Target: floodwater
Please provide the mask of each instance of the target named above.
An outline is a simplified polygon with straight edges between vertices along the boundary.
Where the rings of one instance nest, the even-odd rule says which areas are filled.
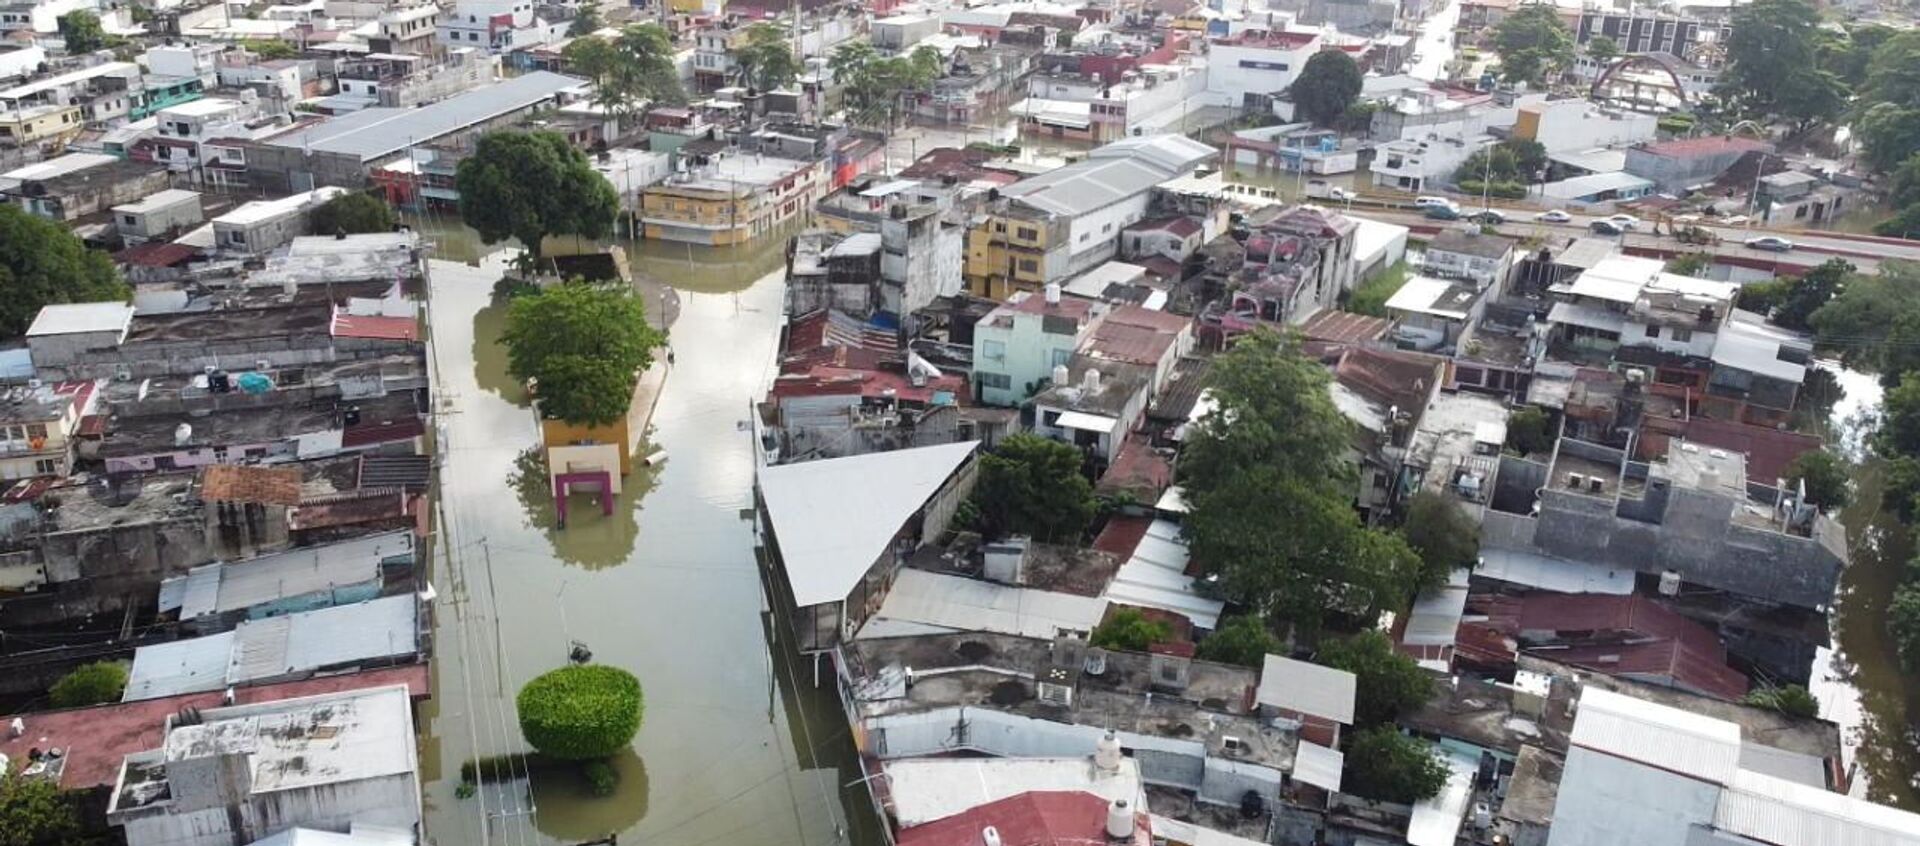
[[[1920,796],[1915,779],[1920,770],[1920,741],[1912,727],[1915,702],[1920,702],[1920,682],[1901,671],[1898,654],[1886,627],[1886,606],[1914,551],[1910,530],[1878,505],[1885,464],[1865,451],[1862,440],[1879,408],[1881,389],[1874,375],[1850,372],[1830,364],[1846,394],[1833,410],[1830,437],[1858,461],[1854,474],[1854,503],[1842,513],[1851,557],[1835,601],[1832,622],[1835,650],[1820,653],[1812,688],[1822,703],[1822,716],[1839,724],[1854,775],[1853,794],[1920,812]]]
[[[508,254],[487,252],[457,221],[417,221],[439,247],[431,269],[431,328],[440,483],[434,558],[434,696],[421,715],[429,840],[439,846],[503,843],[572,844],[617,833],[623,842],[673,846],[719,843],[817,846],[876,843],[877,829],[854,768],[851,744],[829,677],[822,691],[812,688],[812,665],[769,643],[750,516],[754,449],[743,423],[767,378],[781,323],[781,238],[749,251],[719,251],[652,242],[631,249],[637,267],[672,286],[679,308],[671,339],[677,356],[654,415],[650,440],[668,456],[659,468],[635,470],[607,517],[584,494],[573,497],[569,526],[558,529],[540,460],[535,420],[518,386],[505,376],[505,350],[495,342],[505,317],[490,295]],[[591,798],[571,770],[532,773],[532,807],[512,787],[456,798],[459,764],[474,756],[523,750],[511,699],[526,680],[564,664],[572,641],[588,646],[595,661],[628,669],[639,677],[645,693],[644,721],[630,753],[613,761],[623,780],[612,798]]]

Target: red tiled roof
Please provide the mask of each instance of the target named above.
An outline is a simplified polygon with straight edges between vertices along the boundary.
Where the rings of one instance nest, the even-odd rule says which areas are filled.
[[[295,531],[400,519],[407,517],[407,496],[399,489],[356,491],[318,501],[304,502],[288,510],[287,517],[288,528]]]
[[[1055,315],[1073,319],[1077,322],[1085,320],[1090,314],[1094,305],[1093,301],[1074,297],[1061,297],[1058,303],[1048,303],[1043,293],[1033,293],[1017,303],[1011,303],[1003,307],[1016,312],[1040,315]]]
[[[1523,597],[1517,625],[1521,632],[1581,633],[1628,633],[1648,639],[1674,639],[1693,649],[1709,655],[1724,656],[1724,649],[1713,631],[1680,615],[1649,598],[1637,595],[1559,594],[1537,593]]]
[[[956,374],[944,374],[922,386],[914,386],[905,374],[887,370],[867,370],[826,366],[818,366],[801,373],[784,373],[777,377],[768,393],[770,397],[857,395],[870,398],[889,396],[901,400],[925,404],[932,403],[935,393],[952,392],[957,403],[965,404],[969,397],[967,379]]]
[[[1391,320],[1335,310],[1323,310],[1310,317],[1301,327],[1302,332],[1308,339],[1341,344],[1348,344],[1375,341],[1385,337],[1391,326]]]
[[[411,341],[417,341],[419,337],[418,321],[410,317],[401,317],[358,315],[335,312],[331,327],[332,337],[343,337]]]
[[[1732,152],[1765,151],[1773,149],[1771,145],[1755,139],[1727,136],[1708,136],[1699,138],[1681,139],[1644,145],[1640,149],[1647,153],[1669,157],[1706,156]]]
[[[27,730],[19,739],[0,733],[0,752],[17,766],[23,766],[31,749],[63,749],[67,758],[60,782],[65,789],[78,790],[113,786],[125,755],[158,748],[165,719],[185,707],[212,708],[221,706],[222,692],[217,691],[76,709],[20,714]],[[236,704],[250,704],[398,684],[406,685],[414,699],[424,698],[430,694],[428,665],[417,664],[268,685],[235,689]],[[4,717],[0,723],[10,723],[13,717]]]
[[[342,447],[348,449],[414,439],[424,434],[424,423],[418,416],[398,420],[363,424],[346,428],[343,433]]]
[[[1098,359],[1150,366],[1157,365],[1175,343],[1176,336],[1143,326],[1104,321],[1095,330],[1083,345],[1082,352]]]
[[[1114,308],[1108,315],[1104,322],[1110,324],[1116,324],[1149,328],[1167,334],[1176,334],[1190,327],[1192,323],[1191,318],[1167,312],[1129,305],[1122,305]]]
[[[1404,410],[1423,409],[1436,376],[1435,369],[1440,360],[1424,354],[1353,347],[1343,351],[1335,370],[1335,377],[1345,385],[1371,395],[1378,400],[1393,404]]]
[[[1733,452],[1745,453],[1747,460],[1747,474],[1750,480],[1771,485],[1775,479],[1786,477],[1788,467],[1799,455],[1822,448],[1822,441],[1817,436],[1730,421],[1696,418],[1685,423],[1684,436],[1688,441]]]
[[[1108,843],[1104,829],[1109,806],[1106,800],[1090,793],[1075,791],[1032,791],[978,806],[958,814],[902,830],[897,837],[897,846],[979,846],[984,828],[993,827],[1004,846],[1083,846]],[[1138,817],[1133,843],[1137,846],[1146,846],[1151,840],[1149,819],[1143,814]]]
[[[203,469],[200,477],[202,498],[208,501],[253,503],[286,506],[297,505],[301,499],[302,473],[298,469],[216,464]]]
[[[1110,518],[1105,526],[1092,544],[1092,549],[1113,554],[1123,559],[1131,558],[1134,551],[1145,536],[1153,521],[1151,517],[1141,516],[1117,515]]]
[[[1151,273],[1169,281],[1179,281],[1184,274],[1182,265],[1177,261],[1163,255],[1155,255],[1142,259],[1134,260],[1133,263],[1144,267]]]
[[[196,248],[183,244],[167,242],[147,242],[123,250],[113,255],[114,260],[120,264],[147,267],[171,267],[184,263],[199,254]]]
[[[1102,491],[1130,491],[1144,499],[1155,499],[1172,482],[1172,463],[1149,445],[1143,437],[1128,437],[1123,441],[1119,450],[1096,487]]]

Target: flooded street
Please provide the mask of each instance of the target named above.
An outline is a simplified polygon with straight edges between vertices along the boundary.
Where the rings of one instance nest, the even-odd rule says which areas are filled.
[[[1858,461],[1854,474],[1854,503],[1840,516],[1847,530],[1850,559],[1835,601],[1832,622],[1835,651],[1821,651],[1812,688],[1822,703],[1822,716],[1840,724],[1850,765],[1856,769],[1853,793],[1910,810],[1920,810],[1920,793],[1915,790],[1915,775],[1920,772],[1920,741],[1911,729],[1911,702],[1920,701],[1920,686],[1901,670],[1898,654],[1886,627],[1886,606],[1895,587],[1899,584],[1914,550],[1910,530],[1879,506],[1885,462],[1866,453],[1862,442],[1880,405],[1881,389],[1874,375],[1849,372],[1830,364],[1846,394],[1833,410],[1830,438]]]
[[[634,251],[635,266],[677,288],[678,314],[671,336],[677,359],[654,415],[651,443],[669,456],[662,466],[634,471],[611,517],[601,517],[582,494],[567,529],[557,529],[537,445],[537,425],[521,391],[505,374],[505,350],[496,343],[505,309],[490,298],[506,254],[479,259],[470,231],[430,220],[421,225],[440,245],[431,269],[431,324],[440,482],[434,572],[434,697],[423,710],[423,761],[430,842],[444,846],[492,843],[574,843],[618,833],[623,841],[675,846],[707,844],[864,844],[876,835],[864,795],[848,760],[852,749],[835,697],[789,684],[808,681],[812,668],[769,648],[750,521],[753,448],[742,422],[767,379],[781,319],[780,238],[753,252],[720,252],[654,242]],[[623,778],[615,797],[594,799],[570,769],[533,774],[533,813],[506,788],[457,799],[462,760],[523,749],[511,700],[524,681],[564,664],[572,641],[586,644],[596,661],[634,671],[645,689],[645,718],[631,753],[614,761]]]

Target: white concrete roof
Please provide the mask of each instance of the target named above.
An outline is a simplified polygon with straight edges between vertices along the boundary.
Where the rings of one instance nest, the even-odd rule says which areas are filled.
[[[1176,523],[1163,519],[1155,519],[1130,556],[1107,587],[1105,598],[1113,602],[1157,609],[1185,615],[1196,627],[1209,630],[1216,628],[1225,604],[1220,601],[1200,596],[1194,589],[1194,579],[1185,573],[1189,558],[1188,548],[1180,536],[1180,528]],[[1169,501],[1164,495],[1159,505],[1163,510],[1184,512],[1185,504],[1177,498]]]
[[[1763,330],[1757,330],[1740,321],[1729,321],[1718,334],[1711,356],[1714,363],[1797,384],[1805,380],[1805,365],[1780,359],[1779,355],[1782,345],[1778,337]]]
[[[257,794],[303,787],[345,783],[416,771],[417,767],[409,693],[403,684],[363,690],[206,710],[201,723],[175,727],[163,741],[167,761],[202,756],[215,749],[246,753],[252,773],[251,792]]]
[[[1340,790],[1344,766],[1344,755],[1340,751],[1301,739],[1296,746],[1296,754],[1291,777],[1295,780],[1336,792]]]
[[[1572,200],[1611,191],[1626,191],[1650,189],[1655,185],[1652,181],[1623,171],[1614,171],[1589,174],[1544,184],[1540,188],[1544,197],[1566,200]]]
[[[1118,424],[1118,420],[1112,417],[1080,412],[1068,411],[1059,415],[1055,422],[1058,427],[1107,434],[1111,434]]]
[[[134,314],[134,307],[124,302],[97,302],[93,303],[60,304],[43,306],[26,333],[27,337],[104,332],[125,332]]]
[[[1118,772],[1104,773],[1095,768],[1090,757],[1068,758],[931,758],[892,760],[883,764],[898,823],[904,828],[952,816],[975,807],[1033,791],[1067,791],[1091,793],[1109,801],[1124,799],[1139,809],[1145,806],[1137,761],[1123,757]]]
[[[117,213],[145,213],[189,201],[197,201],[200,196],[198,192],[182,189],[167,189],[144,197],[134,202],[114,206],[111,210]]]
[[[892,636],[940,631],[980,631],[1051,640],[1062,631],[1089,632],[1100,623],[1108,603],[1105,599],[1000,584],[982,580],[907,568],[899,572],[878,613],[861,631],[860,637]]]
[[[1582,691],[1571,739],[1573,745],[1718,784],[1729,784],[1738,768],[1741,743],[1740,728],[1737,724],[1590,686]]]
[[[1453,281],[1427,276],[1413,276],[1407,280],[1384,305],[1389,311],[1404,311],[1465,320],[1468,314],[1463,303],[1439,302],[1455,285]]]
[[[762,468],[757,483],[775,534],[780,557],[797,607],[841,601],[884,551],[901,527],[977,448],[978,442],[970,442],[875,453]]]
[[[1483,547],[1474,574],[1486,578],[1562,593],[1593,593],[1624,595],[1632,593],[1635,582],[1635,571],[1610,569],[1602,565],[1544,556],[1524,551]]]
[[[1265,659],[1256,696],[1257,704],[1329,719],[1348,725],[1352,724],[1357,679],[1353,673],[1317,664],[1269,654]]]
[[[1624,331],[1626,320],[1623,314],[1580,303],[1555,302],[1548,315],[1548,322],[1572,325],[1595,330],[1616,333]]]
[[[0,174],[0,180],[16,182],[31,180],[42,180],[116,162],[118,158],[112,155],[91,153],[69,153],[54,158],[28,165]]]

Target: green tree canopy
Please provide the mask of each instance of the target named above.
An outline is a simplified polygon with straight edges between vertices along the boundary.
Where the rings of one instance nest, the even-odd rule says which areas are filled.
[[[1920,672],[1920,581],[1910,580],[1895,590],[1888,606],[1887,623],[1902,663],[1909,672]]]
[[[49,692],[50,703],[57,708],[72,708],[120,701],[129,677],[127,668],[122,663],[111,661],[100,661],[79,666],[55,682]]]
[[[981,458],[978,479],[973,497],[987,533],[996,537],[1020,533],[1046,543],[1077,543],[1096,510],[1091,484],[1081,471],[1084,456],[1073,446],[1026,432],[1008,436]]]
[[[58,30],[69,53],[75,54],[88,53],[111,46],[113,39],[105,32],[97,15],[93,11],[80,10],[71,12],[57,19]]]
[[[1546,411],[1536,406],[1529,405],[1516,410],[1509,416],[1506,446],[1524,457],[1551,451],[1556,440],[1551,420]]]
[[[1547,81],[1572,61],[1575,49],[1573,37],[1551,4],[1532,4],[1521,6],[1507,15],[1494,29],[1495,48],[1500,57],[1502,77],[1506,82],[1539,85]]]
[[[1787,469],[1787,481],[1791,490],[1804,482],[1808,501],[1830,512],[1844,508],[1851,502],[1849,463],[1831,450],[1820,449],[1810,451],[1795,458]]]
[[[1422,563],[1421,590],[1445,585],[1454,570],[1474,567],[1478,558],[1478,527],[1471,517],[1448,496],[1428,490],[1423,490],[1414,494],[1409,502],[1402,532],[1409,547],[1420,556]]]
[[[1742,700],[1743,704],[1775,710],[1790,716],[1802,718],[1813,718],[1819,715],[1819,701],[1804,687],[1794,683],[1781,687],[1763,687],[1752,690]]]
[[[539,257],[543,238],[550,235],[574,235],[597,240],[610,232],[619,207],[613,187],[592,167],[586,155],[557,133],[498,131],[482,136],[473,154],[460,162],[456,174],[462,215],[488,245],[515,237],[532,256]]]
[[[675,49],[670,34],[657,23],[628,25],[613,39],[590,35],[580,36],[563,48],[562,55],[569,69],[592,80],[595,86],[591,101],[623,120],[632,117],[645,103],[678,104],[687,100],[674,63]]]
[[[1880,455],[1891,457],[1920,457],[1920,372],[1905,373],[1898,385],[1886,394],[1883,400],[1882,415],[1879,427],[1873,434],[1871,442]]]
[[[1898,382],[1899,370],[1895,367],[1902,359],[1890,341],[1900,341],[1920,320],[1920,265],[1901,261],[1881,262],[1878,274],[1850,276],[1830,300],[1809,314],[1807,322],[1814,330],[1818,344],[1837,353],[1843,362],[1853,367],[1880,371],[1886,384]]]
[[[902,94],[924,89],[943,74],[944,62],[939,53],[930,47],[920,46],[907,56],[881,57],[871,44],[863,41],[850,41],[839,46],[829,58],[829,69],[842,92],[842,102],[855,124],[892,126]]]
[[[519,723],[527,742],[544,755],[571,760],[606,758],[629,746],[642,723],[643,699],[640,682],[626,670],[604,665],[582,665],[559,668],[537,677],[520,690],[516,702]]]
[[[1604,66],[1612,63],[1620,54],[1619,46],[1613,38],[1605,35],[1597,35],[1590,38],[1586,46],[1587,55],[1595,61]]]
[[[0,846],[68,846],[83,842],[85,830],[73,800],[51,779],[22,776],[17,763],[0,777]]]
[[[364,191],[356,191],[334,197],[314,210],[311,217],[311,228],[314,233],[324,235],[392,232],[396,224],[396,218],[390,206],[380,198]]]
[[[1537,142],[1523,139],[1513,139],[1473,152],[1458,168],[1455,175],[1456,182],[1484,182],[1489,176],[1494,183],[1518,182],[1525,183],[1535,180],[1546,169],[1548,157],[1544,146]]]
[[[0,335],[17,336],[24,333],[43,305],[124,300],[131,294],[106,254],[87,248],[65,225],[29,214],[16,204],[0,204],[0,290],[8,295],[0,301]]]
[[[1357,99],[1362,90],[1363,74],[1355,60],[1343,50],[1327,49],[1313,55],[1305,64],[1289,90],[1296,109],[1296,117],[1309,120],[1320,126],[1330,126],[1342,118]]]
[[[1256,668],[1262,667],[1267,654],[1280,654],[1283,645],[1267,626],[1266,622],[1257,615],[1247,614],[1229,618],[1199,644],[1196,656],[1205,660]]]
[[[1343,792],[1379,801],[1408,804],[1437,795],[1445,784],[1450,771],[1429,742],[1402,734],[1391,725],[1380,725],[1361,731],[1355,735],[1346,754],[1346,768],[1342,783]]]
[[[1728,65],[1721,73],[1715,94],[1738,112],[1758,117],[1779,116],[1803,127],[1838,116],[1845,105],[1848,92],[1836,75],[1820,68],[1816,54],[1819,12],[1804,0],[1757,0],[1734,10],[1727,48]]]
[[[1896,514],[1902,523],[1911,524],[1920,513],[1920,458],[1902,455],[1889,458],[1885,466],[1885,474],[1881,492],[1881,507]]]
[[[1414,710],[1425,704],[1433,694],[1433,677],[1410,657],[1397,651],[1389,637],[1377,629],[1368,629],[1347,637],[1324,642],[1320,645],[1317,662],[1353,673],[1356,677],[1355,715],[1356,725],[1361,727],[1388,724],[1401,715]]]
[[[1332,404],[1326,369],[1301,354],[1294,340],[1266,330],[1245,335],[1215,360],[1208,385],[1216,408],[1191,427],[1179,468],[1190,508],[1184,528],[1194,560],[1213,576],[1222,595],[1272,620],[1310,631],[1317,629],[1330,609],[1363,614],[1403,604],[1420,580],[1421,561],[1400,536],[1362,527],[1352,507],[1352,469],[1345,459],[1351,425]]]
[[[1712,254],[1704,252],[1689,252],[1666,261],[1665,272],[1686,276],[1698,276],[1706,272],[1711,266],[1713,262]]]
[[[1167,641],[1172,635],[1171,628],[1167,622],[1160,620],[1150,620],[1139,610],[1132,608],[1119,608],[1093,630],[1090,640],[1092,645],[1103,648],[1137,652],[1145,652],[1152,644]]]
[[[1811,316],[1841,292],[1850,279],[1854,277],[1856,268],[1844,259],[1830,259],[1796,279],[1785,280],[1784,289],[1770,316],[1773,323],[1796,330],[1808,330]]]
[[[590,3],[583,3],[578,8],[575,16],[569,25],[568,36],[576,38],[590,34],[601,28],[602,20],[598,6]]]
[[[627,412],[637,374],[652,364],[653,350],[665,342],[664,334],[647,324],[644,305],[628,286],[590,284],[576,281],[557,285],[512,300],[502,341],[508,348],[509,373],[519,380],[535,379],[541,411],[547,416],[573,422],[601,425],[612,423]]]
[[[745,32],[742,44],[733,51],[740,80],[762,92],[779,88],[797,79],[803,67],[792,51],[787,33],[780,26],[762,21],[751,26]]]
[[[291,59],[297,56],[298,52],[292,44],[276,39],[244,39],[240,43],[243,48],[252,53],[261,60],[278,60]]]

